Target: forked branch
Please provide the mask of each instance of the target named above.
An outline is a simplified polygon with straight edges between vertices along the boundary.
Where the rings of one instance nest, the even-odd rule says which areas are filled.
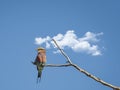
[[[96,81],[104,85],[105,86],[112,88],[114,90],[120,90],[120,87],[115,86],[106,82],[99,78],[91,74],[85,70],[81,68],[75,64],[72,63],[72,62],[66,53],[62,50],[54,39],[52,39],[57,47],[60,51],[62,54],[66,59],[68,63],[66,64],[46,64],[45,67],[63,67],[72,66],[76,69],[84,74],[90,78],[91,78]]]

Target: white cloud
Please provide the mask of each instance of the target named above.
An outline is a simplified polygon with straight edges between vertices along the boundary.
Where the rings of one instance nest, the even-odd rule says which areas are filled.
[[[48,36],[45,38],[43,38],[39,37],[35,38],[35,44],[40,45],[44,43],[46,44],[46,48],[50,48],[50,43],[47,43],[52,39]]]
[[[46,44],[46,48],[50,48],[50,45],[47,41]]]
[[[95,34],[95,33],[90,32],[86,32],[84,36],[85,37],[83,37],[78,40],[85,41],[89,41],[96,42],[100,40],[95,37],[99,36],[104,34],[102,32],[100,33]]]
[[[59,46],[63,49],[65,49],[67,47],[71,49],[76,52],[83,52],[94,56],[101,55],[101,52],[98,45],[94,43],[100,42],[99,41],[99,39],[97,37],[101,35],[103,35],[103,33],[95,33],[97,34],[90,32],[86,32],[84,36],[82,37],[77,37],[77,36],[74,32],[73,30],[70,30],[68,31],[64,34],[57,34],[57,35],[52,37],[54,39],[55,39]],[[38,37],[40,38],[35,38],[35,44],[40,45],[44,43],[46,44],[46,48],[53,48],[50,46],[54,46],[56,48],[53,42],[52,40],[51,42],[51,37],[49,36],[48,36],[44,38]],[[55,53],[59,52],[57,51],[53,52]]]

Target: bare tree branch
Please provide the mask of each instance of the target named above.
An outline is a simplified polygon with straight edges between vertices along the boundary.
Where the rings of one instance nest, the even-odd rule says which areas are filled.
[[[48,67],[67,67],[72,65],[70,64],[46,64],[43,66]]]
[[[99,78],[91,74],[85,70],[81,68],[75,64],[72,64],[72,66],[76,68],[78,70],[83,73],[87,76],[102,84],[109,87],[114,89],[115,90],[120,90],[120,87],[115,86],[106,82]]]
[[[54,39],[51,40],[53,40],[55,44],[58,48],[62,54],[63,54],[66,59],[68,63],[72,64],[72,63],[70,59],[64,51],[62,50]]]
[[[99,78],[91,74],[85,70],[81,68],[75,64],[72,63],[72,62],[65,52],[62,50],[54,39],[51,40],[53,40],[55,44],[63,55],[66,59],[68,63],[69,64],[57,64],[59,65],[53,64],[47,64],[44,66],[49,67],[62,67],[73,66],[73,67],[87,76],[100,83],[104,85],[113,89],[114,90],[120,90],[120,87],[115,86],[106,82]]]

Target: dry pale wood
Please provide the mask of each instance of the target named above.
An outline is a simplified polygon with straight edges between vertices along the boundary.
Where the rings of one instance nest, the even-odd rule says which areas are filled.
[[[43,66],[48,67],[67,67],[72,65],[70,64],[46,64]]]
[[[120,87],[115,86],[106,82],[99,78],[91,74],[85,70],[81,68],[75,64],[72,63],[72,62],[66,53],[62,50],[54,39],[53,40],[54,42],[57,47],[64,56],[66,59],[68,63],[66,64],[46,64],[45,67],[63,67],[72,66],[76,69],[84,74],[90,78],[100,83],[105,86],[112,88],[114,90],[120,90]]]

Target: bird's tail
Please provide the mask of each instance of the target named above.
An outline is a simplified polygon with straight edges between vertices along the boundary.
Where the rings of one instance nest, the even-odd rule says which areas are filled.
[[[39,71],[38,74],[37,79],[37,83],[39,83],[41,81],[42,71]]]
[[[42,79],[41,78],[42,74],[42,71],[38,71],[38,78]]]
[[[43,68],[41,67],[40,69],[39,67],[37,79],[37,83],[41,81],[42,71]]]
[[[44,67],[41,63],[40,65],[37,66],[38,74],[37,78],[37,82],[40,81],[41,81],[42,71]]]

